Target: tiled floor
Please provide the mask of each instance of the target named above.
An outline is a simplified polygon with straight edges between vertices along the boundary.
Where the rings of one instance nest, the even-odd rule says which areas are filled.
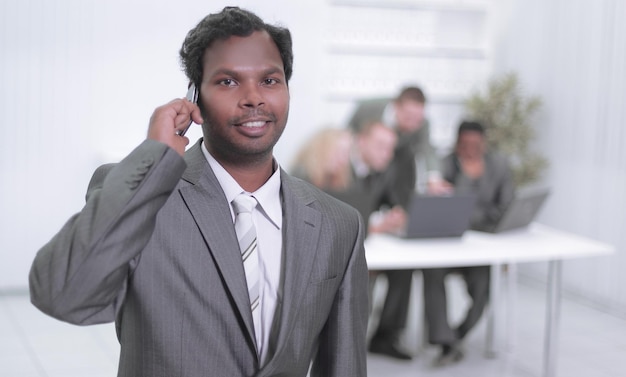
[[[113,324],[86,327],[79,327],[57,321],[42,314],[30,304],[27,295],[11,294],[0,296],[0,377],[111,377],[116,375],[117,356],[119,351]],[[421,303],[417,293],[411,309],[411,318],[404,341],[406,348],[416,355],[413,361],[401,362],[371,354],[368,360],[369,376],[394,377],[414,376],[511,377],[540,376],[542,371],[542,358],[545,292],[539,286],[526,283],[518,285],[516,310],[515,345],[512,353],[502,352],[495,358],[484,358],[485,332],[485,322],[481,321],[478,327],[469,336],[465,344],[465,359],[456,365],[436,370],[429,365],[437,352],[434,348],[421,346],[421,332],[417,313]],[[562,302],[557,377],[626,377],[626,321],[578,303],[565,297]],[[459,316],[466,302],[459,281],[451,280],[451,306],[455,309],[451,317]],[[378,298],[385,283],[377,289]],[[503,338],[499,335],[497,344],[503,344]],[[415,287],[420,288],[418,278]]]
[[[485,358],[486,322],[483,318],[467,338],[463,346],[465,357],[460,363],[444,368],[434,368],[431,363],[439,351],[431,346],[424,346],[421,340],[422,334],[419,317],[416,313],[421,309],[421,284],[416,285],[411,318],[416,318],[407,328],[404,343],[416,356],[412,362],[404,363],[371,354],[368,359],[368,371],[370,376],[383,377],[433,376],[444,377],[517,377],[542,376],[546,299],[545,285],[527,280],[517,285],[512,337],[505,337],[506,329],[506,297],[502,297],[504,304],[500,307],[496,319],[498,335],[495,339],[499,352],[496,358]],[[626,377],[626,319],[610,315],[565,296],[562,300],[557,353],[556,377]],[[447,282],[450,294],[449,300],[452,311],[450,316],[453,320],[461,318],[467,305],[465,293],[460,279],[451,278]],[[505,295],[505,291],[501,289],[501,295]]]

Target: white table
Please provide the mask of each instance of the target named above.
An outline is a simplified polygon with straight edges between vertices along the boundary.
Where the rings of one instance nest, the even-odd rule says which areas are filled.
[[[516,280],[516,263],[545,261],[549,263],[548,290],[546,309],[546,326],[544,336],[544,354],[542,376],[547,377],[555,377],[556,367],[555,357],[557,350],[560,307],[562,260],[607,255],[614,252],[613,246],[573,234],[557,230],[534,222],[529,227],[497,234],[469,231],[459,238],[414,239],[410,240],[383,234],[373,234],[368,237],[365,244],[367,262],[369,270],[433,268],[492,265],[491,304],[488,308],[488,341],[487,347],[488,353],[495,354],[493,343],[495,329],[494,316],[495,307],[498,302],[501,268],[503,264],[509,265],[509,274],[508,295],[514,303]],[[508,338],[512,338],[514,320],[509,317]],[[514,311],[509,308],[508,312],[511,316]]]

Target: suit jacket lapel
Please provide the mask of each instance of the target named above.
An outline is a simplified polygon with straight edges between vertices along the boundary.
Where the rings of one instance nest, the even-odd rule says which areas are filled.
[[[317,199],[300,188],[299,184],[294,184],[294,179],[281,170],[281,180],[283,200],[283,251],[284,255],[283,264],[284,277],[283,282],[283,297],[278,325],[278,329],[273,330],[277,337],[273,340],[275,344],[273,356],[281,353],[281,349],[285,344],[296,322],[301,301],[309,285],[310,277],[315,258],[320,233],[321,213],[309,205]],[[266,365],[267,371],[272,369],[273,357]]]
[[[200,231],[217,266],[221,273],[227,288],[230,292],[242,318],[248,333],[250,342],[256,345],[252,315],[250,309],[248,291],[245,281],[245,274],[232,221],[229,205],[219,183],[202,152],[200,145],[202,139],[186,153],[185,158],[188,166],[182,178],[192,184],[179,188],[182,197],[198,226]]]

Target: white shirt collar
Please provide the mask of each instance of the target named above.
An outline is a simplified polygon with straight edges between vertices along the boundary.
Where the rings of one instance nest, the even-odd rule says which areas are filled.
[[[281,180],[280,179],[280,167],[274,159],[275,170],[267,182],[254,192],[248,193],[255,197],[259,204],[262,212],[279,230],[282,224],[282,207],[280,197]],[[246,192],[222,166],[208,151],[203,141],[201,147],[203,153],[223,190],[227,200],[230,204],[240,193]],[[231,206],[231,214],[235,217]]]

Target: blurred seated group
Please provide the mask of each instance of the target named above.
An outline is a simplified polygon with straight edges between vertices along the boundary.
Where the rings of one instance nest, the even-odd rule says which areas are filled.
[[[293,162],[292,173],[356,208],[363,218],[368,234],[379,233],[401,234],[407,225],[407,209],[414,195],[451,195],[455,193],[472,193],[477,199],[470,227],[479,229],[483,223],[496,220],[513,197],[513,183],[511,171],[506,158],[487,149],[484,128],[477,122],[464,121],[459,125],[456,143],[452,152],[443,159],[439,159],[430,141],[430,129],[424,110],[426,99],[419,87],[407,87],[395,98],[365,100],[357,104],[356,110],[347,125],[341,128],[327,127],[317,132],[304,146]],[[460,343],[480,318],[489,297],[489,265],[476,267],[423,269],[424,305],[429,343],[439,346],[440,352],[434,361],[434,365],[441,366],[460,361],[463,357]],[[388,288],[381,313],[368,346],[369,352],[409,361],[413,356],[401,346],[400,339],[407,321],[413,270],[398,270],[372,271],[370,275],[370,294],[378,276],[386,276]],[[464,278],[472,303],[461,323],[454,326],[448,322],[448,318],[444,280],[447,275],[456,271]]]

